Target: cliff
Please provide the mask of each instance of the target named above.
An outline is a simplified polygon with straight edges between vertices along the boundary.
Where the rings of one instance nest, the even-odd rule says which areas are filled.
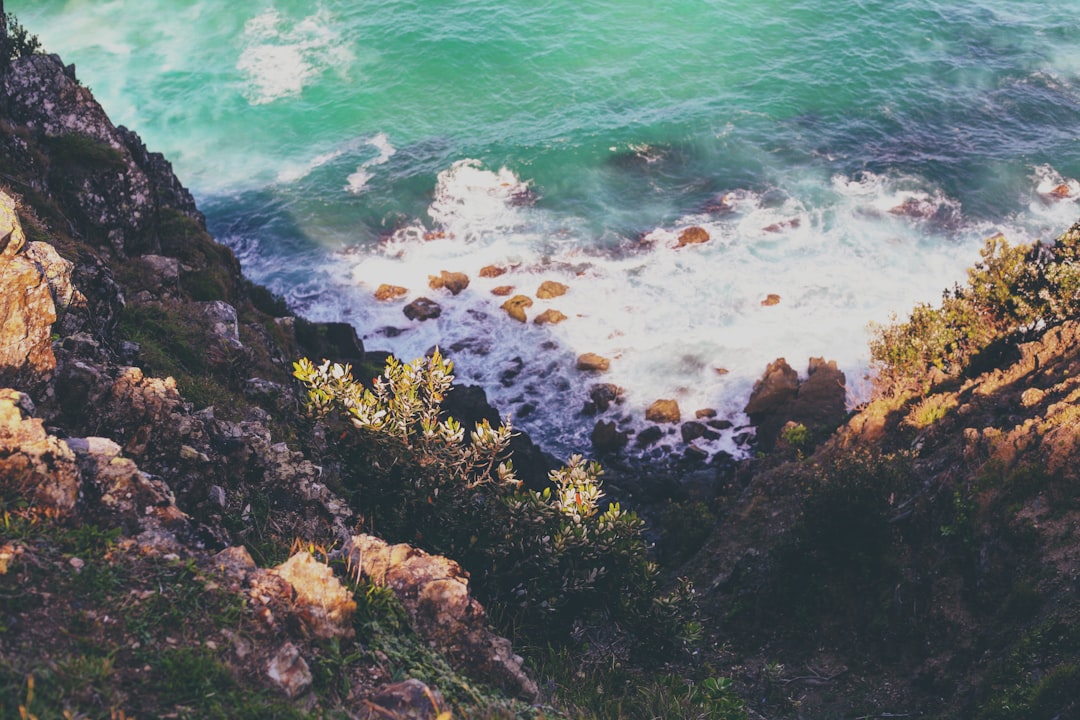
[[[349,362],[371,378],[385,358],[364,349],[352,327],[309,324],[244,276],[233,254],[210,237],[196,205],[165,160],[108,117],[57,56],[27,55],[0,73],[0,558],[0,702],[5,716],[177,717],[715,717],[1072,717],[1080,713],[1080,648],[1078,591],[1080,324],[1070,300],[1019,328],[1004,328],[968,355],[896,370],[873,401],[842,418],[839,370],[816,358],[805,382],[783,360],[770,365],[750,404],[762,439],[758,458],[706,465],[696,458],[620,468],[613,484],[650,501],[658,555],[675,575],[694,580],[701,632],[681,655],[655,656],[625,641],[628,621],[595,598],[592,624],[575,617],[543,634],[516,627],[507,601],[500,626],[527,638],[536,684],[472,593],[477,583],[457,562],[414,546],[453,534],[471,556],[471,534],[399,522],[397,545],[361,531],[387,528],[389,513],[446,520],[433,511],[441,502],[418,485],[396,493],[393,483],[414,478],[349,436],[350,426],[309,418],[291,364],[303,356]],[[459,388],[447,398],[456,418],[498,421],[481,391]],[[513,458],[531,485],[542,487],[550,462],[526,439],[518,439]],[[659,596],[648,616],[659,622],[678,613],[671,596]],[[1080,233],[1075,227],[1057,242],[1068,270]],[[483,514],[491,493],[480,492],[458,515]],[[526,553],[540,555],[552,541],[545,535]],[[581,521],[579,489],[566,502]],[[525,582],[506,593],[525,605]]]

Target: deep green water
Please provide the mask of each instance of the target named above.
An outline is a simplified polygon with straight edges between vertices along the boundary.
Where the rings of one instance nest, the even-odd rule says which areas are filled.
[[[437,342],[452,349],[460,375],[484,385],[499,406],[559,451],[586,447],[591,421],[576,417],[587,384],[573,368],[575,355],[590,350],[614,358],[607,379],[628,388],[623,414],[636,418],[657,397],[676,397],[687,414],[706,406],[735,417],[766,362],[783,355],[800,370],[812,354],[839,359],[856,394],[865,389],[867,323],[937,298],[975,261],[982,238],[1000,230],[1020,242],[1055,235],[1080,215],[1080,7],[1012,0],[855,2],[581,1],[274,2],[9,0],[6,6],[77,70],[116,122],[135,128],[151,148],[166,153],[199,200],[217,236],[237,249],[247,270],[311,316],[354,321],[368,345],[415,357]],[[571,286],[565,297],[537,303],[530,312],[557,307],[570,318],[557,326],[522,326],[504,317],[490,289],[506,284],[530,295],[544,278]],[[468,272],[474,283],[457,298],[426,288],[427,276],[443,269]],[[423,324],[406,321],[400,305],[421,294],[443,303],[443,317]],[[713,238],[706,246],[675,249],[679,230],[701,224]],[[379,305],[370,296],[382,281],[409,287],[408,299]],[[491,262],[515,267],[501,279],[481,280],[476,271]],[[1056,202],[1047,193],[1063,183],[1073,196]],[[763,309],[759,300],[775,291],[782,303]]]

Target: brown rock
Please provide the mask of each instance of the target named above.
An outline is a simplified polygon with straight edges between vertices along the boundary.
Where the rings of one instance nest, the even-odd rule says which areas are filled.
[[[770,293],[761,301],[761,305],[766,307],[770,306],[774,306],[778,304],[781,300],[780,296],[774,293]]]
[[[635,443],[639,448],[643,448],[653,444],[660,440],[663,435],[663,431],[657,426],[653,425],[641,431],[635,439]]]
[[[285,692],[288,697],[294,698],[308,689],[313,680],[309,667],[296,646],[287,641],[279,650],[270,661],[267,667],[267,674],[274,683]]]
[[[293,588],[295,593],[292,611],[310,635],[318,639],[348,638],[353,636],[352,618],[357,606],[350,593],[334,575],[329,566],[316,560],[310,553],[301,551],[271,571],[287,581]]]
[[[60,516],[67,516],[74,512],[80,489],[80,481],[75,455],[65,442],[45,432],[42,420],[30,417],[33,407],[29,397],[14,390],[5,388],[0,390],[0,482],[6,493],[26,498],[31,504],[31,508],[46,508]]]
[[[757,445],[766,452],[771,449],[785,424],[791,422],[804,425],[817,435],[830,431],[846,416],[846,391],[844,374],[838,369],[835,362],[816,358],[810,360],[807,379],[800,384],[797,373],[781,358],[769,365],[761,380],[756,383],[745,411],[757,429]]]
[[[504,285],[502,286],[498,286],[492,289],[491,293],[496,296],[507,296],[511,294],[514,290],[514,286],[508,285]]]
[[[591,439],[594,449],[599,453],[616,453],[627,445],[630,432],[618,430],[614,421],[606,422],[601,420],[596,423],[591,434]]]
[[[568,286],[555,281],[545,280],[539,287],[536,293],[537,299],[550,299],[562,296],[567,292]]]
[[[578,370],[593,372],[603,372],[608,370],[610,366],[610,360],[591,352],[580,355],[577,360],[576,366]]]
[[[566,315],[560,311],[553,309],[548,309],[534,318],[534,323],[538,325],[547,324],[557,324],[567,319]]]
[[[730,371],[726,368],[720,367],[716,367],[718,368],[714,368],[714,372],[718,375],[721,376],[729,374]]]
[[[681,248],[687,245],[704,243],[710,240],[710,236],[706,230],[698,226],[691,226],[681,232],[678,239],[677,247]]]
[[[679,422],[681,418],[680,410],[676,401],[671,399],[661,399],[654,402],[646,411],[646,419],[652,422],[665,423],[672,423]]]
[[[424,321],[437,318],[441,316],[441,306],[436,302],[424,297],[419,297],[404,307],[403,311],[408,319],[413,320]]]
[[[623,396],[624,390],[615,384],[609,383],[600,383],[592,385],[589,389],[589,399],[583,406],[583,413],[589,415],[593,415],[604,412],[610,407],[612,403],[621,404],[623,400]]]
[[[433,289],[437,289],[444,288],[450,291],[455,296],[469,286],[469,278],[465,273],[457,272],[450,272],[443,270],[439,276],[429,276],[429,286]]]
[[[402,604],[417,634],[443,651],[453,664],[470,676],[493,684],[523,698],[532,699],[537,695],[537,684],[522,670],[523,660],[514,654],[508,640],[488,631],[484,608],[469,594],[468,577],[458,563],[441,556],[431,555],[405,544],[391,545],[371,535],[352,536],[344,551],[351,572],[391,589]]]
[[[521,295],[515,295],[503,303],[501,308],[505,310],[510,317],[522,323],[526,322],[526,316],[525,309],[533,305],[533,300],[527,296]]]
[[[769,225],[763,228],[763,232],[778,233],[788,229],[794,229],[799,227],[801,223],[800,218],[793,218],[791,219],[777,222]]]
[[[481,268],[479,272],[479,276],[485,278],[493,278],[498,277],[506,273],[507,269],[500,266],[492,265],[488,265]]]
[[[747,405],[744,410],[756,426],[762,418],[775,413],[784,405],[794,400],[797,394],[799,382],[797,372],[789,366],[784,358],[779,358],[768,366],[761,379],[756,382]]]
[[[407,288],[399,286],[386,284],[384,283],[377,288],[374,294],[375,298],[380,301],[385,301],[405,296],[408,292]]]
[[[696,410],[695,413],[695,419],[709,419],[717,417],[717,411],[714,409],[708,408]]]
[[[1070,187],[1066,184],[1063,183],[1056,186],[1049,194],[1052,197],[1056,199],[1064,199],[1070,197],[1071,193]]]

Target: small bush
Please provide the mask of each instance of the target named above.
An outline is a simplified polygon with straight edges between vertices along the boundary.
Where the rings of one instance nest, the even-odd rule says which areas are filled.
[[[4,31],[0,33],[0,69],[5,68],[14,59],[40,52],[41,44],[37,36],[29,33],[18,21],[12,13],[1,13],[0,20],[4,26]]]
[[[577,456],[550,476],[551,485],[539,493],[523,488],[506,453],[513,429],[479,422],[469,434],[452,418],[442,416],[440,405],[452,386],[452,364],[436,350],[431,357],[404,364],[391,357],[370,389],[353,380],[349,367],[325,362],[317,367],[305,358],[294,365],[296,377],[306,385],[311,408],[320,414],[339,414],[355,427],[352,484],[356,503],[381,534],[395,541],[408,541],[457,559],[471,574],[477,590],[520,627],[542,628],[549,637],[554,626],[568,635],[575,622],[601,613],[637,631],[637,637],[651,646],[669,649],[692,640],[698,629],[692,622],[692,589],[686,583],[670,596],[659,596],[658,568],[648,560],[641,519],[616,503],[605,504],[599,479],[601,466]]]

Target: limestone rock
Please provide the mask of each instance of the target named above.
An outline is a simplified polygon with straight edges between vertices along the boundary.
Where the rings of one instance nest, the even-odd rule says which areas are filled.
[[[526,321],[526,316],[525,309],[533,305],[533,300],[527,296],[523,295],[515,295],[503,303],[501,307],[511,318],[523,323]]]
[[[427,298],[421,297],[415,300],[404,307],[403,311],[408,319],[413,320],[424,321],[440,317],[442,310],[439,304]]]
[[[469,278],[465,273],[459,272],[450,272],[443,270],[439,276],[429,276],[429,285],[431,289],[437,289],[444,288],[448,290],[455,296],[468,287],[469,283]]]
[[[646,410],[645,416],[648,421],[660,423],[678,423],[681,419],[681,413],[677,401],[670,399],[660,399],[651,404]]]
[[[408,294],[408,289],[403,287],[384,283],[379,285],[374,294],[375,298],[380,301],[386,301],[404,296]]]
[[[391,545],[371,535],[356,535],[342,548],[352,572],[391,589],[405,608],[416,632],[442,650],[455,665],[472,677],[489,682],[523,698],[532,699],[537,693],[536,683],[523,671],[521,658],[513,654],[509,641],[492,633],[487,627],[484,609],[469,593],[467,576],[457,563],[444,557],[432,555],[404,544]]]
[[[578,370],[590,372],[602,372],[607,371],[610,367],[610,360],[591,352],[580,355],[577,360],[576,366]]]
[[[687,245],[704,243],[709,241],[710,237],[708,233],[705,229],[698,226],[691,226],[681,232],[678,239],[677,247],[681,248]]]
[[[550,299],[562,296],[567,292],[569,286],[555,281],[545,280],[539,287],[536,293],[536,297],[540,299]]]
[[[291,698],[295,698],[309,688],[313,680],[309,666],[301,655],[299,649],[290,642],[286,642],[279,650],[270,661],[267,667],[267,676]]]
[[[0,390],[0,484],[31,501],[34,506],[48,508],[64,518],[75,511],[80,489],[80,481],[74,452],[61,440],[46,433],[42,420],[30,417],[32,405],[27,395],[5,387]]]
[[[329,566],[319,562],[308,552],[299,552],[272,570],[292,586],[295,593],[292,612],[300,621],[302,626],[315,638],[326,639],[351,637],[353,633],[351,621],[357,606],[351,595],[335,576]]]
[[[557,324],[567,319],[566,315],[560,311],[553,309],[547,309],[539,315],[534,318],[534,323],[538,325],[549,324]]]

